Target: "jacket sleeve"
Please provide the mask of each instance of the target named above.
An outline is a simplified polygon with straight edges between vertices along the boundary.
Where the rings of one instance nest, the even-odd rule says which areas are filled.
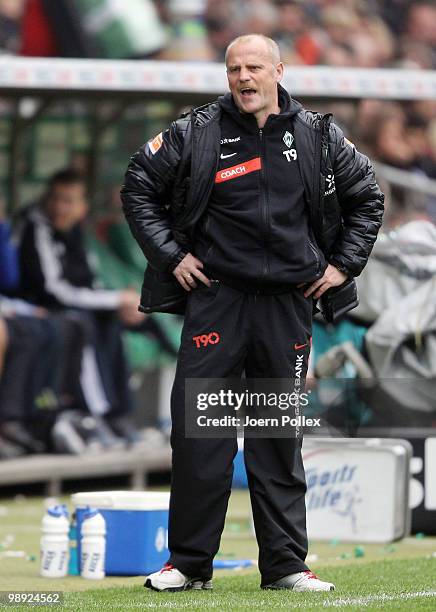
[[[171,217],[169,201],[177,175],[177,171],[182,155],[186,121],[180,120],[171,124],[170,128],[145,144],[132,156],[125,175],[125,181],[121,191],[123,210],[133,235],[151,265],[161,271],[171,271],[184,257],[185,253],[175,240],[171,228]]]
[[[382,221],[384,196],[377,184],[374,171],[369,159],[357,150],[351,142],[344,138],[342,131],[334,123],[330,127],[331,156],[338,199],[341,211],[342,226],[329,258],[331,263],[351,276],[358,276],[366,264],[378,234]]]
[[[73,284],[66,271],[69,267],[67,262],[73,257],[78,257],[79,248],[76,241],[75,251],[68,256],[68,250],[63,255],[53,237],[53,231],[45,216],[36,211],[31,211],[22,229],[19,250],[21,273],[21,295],[37,304],[46,306],[50,308],[54,307],[77,308],[89,310],[115,310],[120,306],[121,292],[114,290],[97,289],[90,286]],[[84,252],[82,261],[87,260]]]

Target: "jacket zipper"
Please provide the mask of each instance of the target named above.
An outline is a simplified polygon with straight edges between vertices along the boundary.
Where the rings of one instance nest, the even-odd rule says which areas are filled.
[[[260,152],[260,159],[261,163],[260,174],[260,187],[261,209],[261,226],[264,249],[263,257],[262,278],[264,278],[268,273],[269,268],[268,261],[267,239],[268,231],[268,213],[267,190],[267,186],[264,163],[264,151],[263,130],[259,128]]]
[[[206,221],[205,225],[204,230],[205,235],[209,238],[210,220],[210,214],[208,210],[206,213]]]
[[[195,211],[195,216],[197,221],[205,210],[214,185],[214,178],[219,166],[219,146],[217,151],[215,151],[215,159],[211,171],[205,193],[201,199],[201,203]],[[195,159],[197,152],[194,145],[195,121],[196,112],[192,112],[191,130],[192,128],[191,137],[191,161],[191,168],[196,166],[196,159]],[[190,219],[187,230],[189,234],[192,240],[192,231],[195,224]],[[187,212],[188,220],[192,215],[193,208],[192,201],[192,191],[191,193],[191,204]],[[192,175],[191,177],[191,188],[192,186]]]
[[[311,208],[312,217],[311,222],[315,230],[316,237],[322,236],[322,219],[320,216],[321,209],[320,194],[322,188],[320,172],[321,164],[321,130],[320,127],[316,129],[315,138],[315,149],[313,181],[313,197],[318,199]]]
[[[316,148],[317,156],[317,161],[316,174],[319,178],[319,187],[317,191],[318,196],[317,207],[317,217],[319,225],[318,242],[324,251],[325,247],[323,236],[324,234],[323,230],[324,210],[325,176],[326,163],[328,155],[328,132],[332,114],[326,114],[321,119],[320,124],[320,128],[317,132]]]
[[[206,253],[204,257],[204,260],[206,263],[210,256],[213,249],[213,242],[209,232],[210,232],[210,213],[208,210],[206,214],[207,214],[206,223],[204,229],[204,234],[209,242]]]

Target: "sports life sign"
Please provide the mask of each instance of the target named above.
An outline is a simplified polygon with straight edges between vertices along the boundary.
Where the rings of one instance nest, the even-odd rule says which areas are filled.
[[[308,536],[312,539],[328,540],[335,538],[351,542],[389,542],[405,536],[410,532],[410,512],[408,500],[410,471],[411,445],[406,440],[384,439],[324,439],[307,437],[303,442],[303,459],[306,473],[307,489],[306,499]]]

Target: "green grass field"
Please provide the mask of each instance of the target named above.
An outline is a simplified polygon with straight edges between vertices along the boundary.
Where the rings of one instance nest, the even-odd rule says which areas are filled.
[[[64,579],[45,579],[38,576],[40,524],[44,511],[43,498],[18,498],[14,500],[0,500],[0,591],[56,590],[65,592],[63,610],[121,610],[159,608],[177,610],[241,610],[279,608],[313,610],[328,608],[340,608],[348,610],[436,610],[436,538],[408,538],[392,545],[365,545],[358,550],[354,544],[311,542],[308,565],[323,578],[336,583],[337,591],[326,594],[303,594],[259,590],[259,576],[257,570],[216,570],[214,578],[214,588],[212,592],[155,593],[143,588],[143,577],[108,577],[101,581],[88,581],[79,577],[68,577]],[[251,533],[248,494],[237,490],[232,496],[219,556],[224,559],[246,558],[255,559],[257,555],[256,541]],[[25,606],[6,606],[10,610],[25,610]]]

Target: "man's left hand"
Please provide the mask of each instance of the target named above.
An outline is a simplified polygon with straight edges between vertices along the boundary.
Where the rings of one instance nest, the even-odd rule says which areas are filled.
[[[311,296],[316,299],[320,298],[328,289],[339,286],[345,282],[348,278],[346,274],[340,271],[329,263],[323,276],[314,282],[305,290],[304,294],[305,298]]]

